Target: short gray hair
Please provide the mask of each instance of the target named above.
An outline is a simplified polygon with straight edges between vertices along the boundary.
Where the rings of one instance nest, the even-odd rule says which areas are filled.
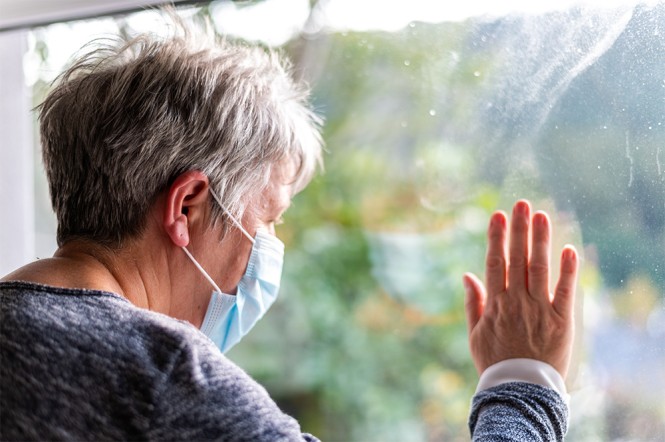
[[[241,219],[249,201],[259,195],[269,182],[273,167],[285,161],[296,161],[295,188],[301,191],[321,164],[322,144],[320,133],[321,121],[307,103],[308,89],[292,80],[290,63],[274,51],[227,40],[215,35],[210,26],[186,24],[171,14],[174,25],[168,38],[148,34],[95,41],[85,47],[86,51],[60,77],[59,82],[40,106],[41,143],[52,203],[58,222],[57,239],[59,246],[74,238],[88,239],[113,247],[120,247],[126,239],[139,235],[145,226],[147,211],[158,195],[169,187],[178,175],[190,170],[200,170],[205,174],[231,214]],[[213,223],[225,216],[217,205],[213,204]]]

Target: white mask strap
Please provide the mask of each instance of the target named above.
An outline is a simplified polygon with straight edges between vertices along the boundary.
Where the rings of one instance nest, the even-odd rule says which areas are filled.
[[[199,270],[218,293],[223,293],[214,281],[198,262],[193,256],[187,249],[186,247],[181,247],[186,254],[189,258]]]
[[[219,197],[217,196],[215,192],[210,189],[210,193],[226,214],[232,221],[250,241],[254,244],[255,240],[244,228],[231,214],[226,208]]]

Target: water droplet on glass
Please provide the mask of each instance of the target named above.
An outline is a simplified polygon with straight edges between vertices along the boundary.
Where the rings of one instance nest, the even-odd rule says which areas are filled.
[[[408,125],[409,124],[405,121],[402,121],[400,124],[402,128],[406,128]]]
[[[410,64],[410,60],[404,60],[404,65],[406,66],[410,66],[411,62]]]
[[[474,71],[473,75],[476,77],[480,77],[481,74],[480,71]]]
[[[436,110],[432,109],[429,110],[429,115],[431,116],[435,116],[436,114]]]

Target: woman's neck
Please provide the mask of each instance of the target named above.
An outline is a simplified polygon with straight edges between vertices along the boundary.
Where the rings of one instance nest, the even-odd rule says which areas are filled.
[[[5,276],[1,281],[17,280],[33,282],[58,287],[101,290],[116,293],[126,298],[134,304],[140,307],[149,308],[150,304],[145,284],[142,280],[140,271],[131,257],[131,246],[126,249],[113,249],[85,240],[72,240],[57,249],[52,258],[41,259],[26,265]]]

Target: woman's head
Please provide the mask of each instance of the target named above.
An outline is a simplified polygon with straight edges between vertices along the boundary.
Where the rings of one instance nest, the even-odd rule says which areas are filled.
[[[250,200],[260,196],[270,181],[273,168],[295,165],[294,187],[297,191],[306,185],[321,160],[321,144],[318,119],[307,105],[307,90],[291,78],[288,65],[274,52],[224,40],[176,21],[175,29],[169,37],[141,35],[126,39],[98,41],[67,70],[41,106],[40,118],[43,159],[49,183],[52,203],[58,220],[58,241],[60,245],[74,238],[84,238],[115,247],[141,233],[149,206],[182,173],[192,170],[202,170],[232,215],[241,220]],[[220,207],[212,204],[213,222],[224,216]]]

